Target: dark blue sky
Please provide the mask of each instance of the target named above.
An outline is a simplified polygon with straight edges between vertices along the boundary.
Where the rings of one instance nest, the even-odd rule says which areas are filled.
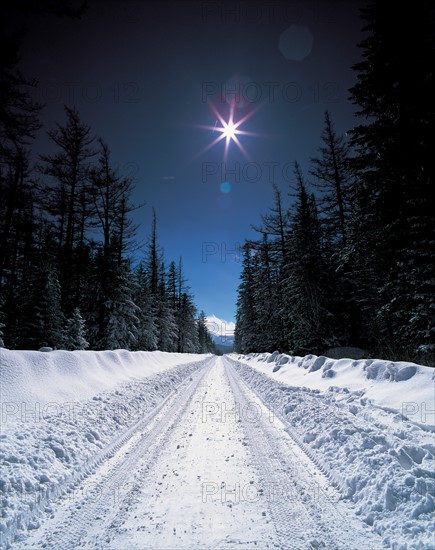
[[[44,131],[64,120],[63,105],[76,106],[85,122],[109,143],[116,166],[135,179],[134,202],[147,204],[134,215],[140,225],[138,238],[145,241],[150,229],[152,207],[156,208],[159,240],[168,262],[181,256],[198,308],[229,321],[233,320],[241,265],[237,250],[246,238],[255,236],[250,224],[258,224],[261,216],[273,203],[272,183],[276,183],[286,195],[292,180],[292,163],[297,159],[306,170],[309,156],[314,155],[320,143],[324,109],[330,110],[338,132],[344,132],[354,125],[354,107],[348,100],[348,89],[355,82],[351,66],[361,58],[357,45],[362,36],[358,9],[362,2],[343,1],[265,2],[187,2],[91,1],[89,9],[80,21],[50,16],[28,18],[27,32],[22,51],[22,66],[24,73],[39,80],[38,98],[46,105],[42,113]],[[238,136],[248,158],[232,142],[224,162],[224,140],[200,154],[220,133],[198,125],[219,126],[211,102],[227,121],[231,103],[235,103],[234,121],[252,114],[239,129],[259,134]],[[38,152],[46,152],[48,146],[41,132]]]

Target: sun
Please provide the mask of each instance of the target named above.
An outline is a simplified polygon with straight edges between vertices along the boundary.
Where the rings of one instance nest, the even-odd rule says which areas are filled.
[[[240,129],[240,128],[256,111],[258,107],[252,110],[247,114],[235,121],[235,117],[234,106],[230,107],[228,119],[226,120],[213,103],[209,103],[210,107],[216,117],[216,121],[214,126],[204,125],[196,125],[199,127],[207,129],[212,131],[212,133],[218,133],[217,137],[198,154],[201,155],[210,149],[219,142],[225,139],[223,162],[227,160],[231,143],[234,142],[237,147],[242,153],[246,159],[250,160],[249,155],[238,137],[243,135],[248,136],[260,136],[260,134]]]
[[[236,125],[232,122],[230,121],[226,124],[225,122],[222,132],[226,138],[233,139],[234,139],[237,130],[236,129]]]

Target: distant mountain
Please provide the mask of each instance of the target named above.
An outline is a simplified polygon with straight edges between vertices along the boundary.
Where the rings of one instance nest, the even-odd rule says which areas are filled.
[[[211,315],[206,317],[206,325],[217,348],[224,353],[228,353],[233,351],[235,323],[226,321],[219,318],[214,315]]]

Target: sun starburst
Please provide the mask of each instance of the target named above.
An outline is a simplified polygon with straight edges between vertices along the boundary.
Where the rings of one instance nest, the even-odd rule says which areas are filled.
[[[214,104],[210,103],[211,108],[216,117],[216,121],[214,126],[204,125],[198,125],[199,127],[211,130],[214,134],[216,131],[219,135],[207,146],[200,152],[200,155],[204,153],[216,145],[216,144],[225,139],[224,152],[223,160],[226,162],[229,152],[231,142],[235,143],[246,159],[250,160],[249,156],[245,148],[238,137],[242,135],[249,136],[258,136],[261,134],[240,129],[240,128],[256,111],[258,107],[254,109],[236,121],[234,120],[235,114],[234,106],[231,106],[229,113],[228,120],[225,120]]]
[[[226,124],[222,130],[222,132],[225,136],[227,138],[234,139],[234,137],[237,131],[235,124],[231,122],[228,122],[228,124]]]

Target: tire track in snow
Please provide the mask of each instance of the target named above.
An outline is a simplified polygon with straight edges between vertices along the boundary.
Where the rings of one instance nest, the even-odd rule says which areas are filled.
[[[145,458],[150,458],[164,436],[166,430],[169,430],[195,393],[198,386],[209,370],[210,365],[206,365],[195,372],[174,391],[151,415],[147,415],[141,422],[136,425],[134,436],[129,429],[130,439],[126,442],[122,439],[123,445],[116,446],[114,450],[115,454],[109,457],[94,474],[90,475],[76,491],[63,497],[64,501],[47,522],[22,544],[18,543],[14,548],[40,547],[54,549],[71,550],[84,545],[88,532],[95,523],[99,524],[104,521],[113,520],[124,497],[131,489],[131,477],[139,462]]]
[[[243,426],[249,445],[250,450],[260,474],[269,510],[277,529],[280,547],[285,548],[289,543],[295,548],[302,548],[302,544],[307,544],[307,539],[313,539],[314,530],[314,524],[307,510],[298,499],[289,498],[289,492],[293,496],[295,479],[293,471],[289,477],[285,467],[286,463],[277,451],[276,446],[272,444],[269,425],[266,430],[265,423],[273,422],[273,413],[269,414],[263,409],[255,409],[255,403],[242,388],[240,381],[226,362],[226,374],[240,410]]]
[[[291,439],[283,426],[245,384],[226,358],[211,358],[208,365],[196,372],[180,386],[177,394],[168,399],[153,417],[144,419],[130,439],[92,475],[81,486],[82,496],[59,505],[52,518],[19,548],[45,547],[51,549],[136,550],[213,549],[321,549],[328,550],[379,549],[381,544],[368,528],[364,529],[351,510],[338,500],[339,496],[328,480]]]
[[[125,509],[118,515],[116,528],[98,536],[98,549],[104,540],[110,541],[110,549],[141,549],[146,548],[155,550],[192,549],[272,549],[277,547],[277,533],[263,503],[243,498],[245,490],[260,484],[249,448],[244,445],[245,438],[242,426],[231,413],[234,397],[224,373],[224,368],[220,359],[215,358],[213,369],[197,388],[197,393],[171,431],[166,432],[158,458],[151,466],[145,465],[137,470],[137,490],[126,499]]]
[[[237,401],[246,410],[256,404],[261,414],[256,423],[244,421],[244,425],[257,466],[269,485],[277,489],[278,495],[268,499],[269,507],[280,537],[281,548],[297,548],[312,549],[316,548],[344,550],[377,550],[383,548],[381,539],[365,524],[356,517],[353,510],[340,500],[340,495],[318,466],[312,461],[299,441],[291,438],[291,430],[261,400],[246,384],[234,368],[228,358],[224,357],[226,372]]]

